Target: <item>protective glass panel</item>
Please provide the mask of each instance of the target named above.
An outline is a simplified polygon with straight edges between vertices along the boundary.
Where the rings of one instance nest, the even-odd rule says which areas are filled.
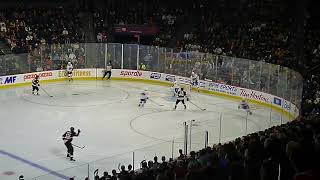
[[[86,64],[91,68],[104,68],[105,66],[105,44],[99,43],[87,43],[85,47],[86,57]],[[73,53],[72,48],[68,51],[70,57],[70,53]]]
[[[119,69],[121,68],[122,46],[121,44],[114,43],[110,43],[108,44],[107,45],[107,57],[106,57],[108,62],[112,62],[111,63],[114,69]]]
[[[251,89],[260,91],[261,77],[261,61],[255,61],[249,60],[249,85]]]
[[[123,68],[126,69],[133,69],[133,70],[137,69],[137,65],[138,45],[134,44],[124,44],[123,47]]]
[[[161,66],[160,57],[160,48],[159,48],[155,46],[148,46],[140,45],[139,48],[139,58],[140,70],[142,66],[142,69],[150,70],[158,72],[160,72],[163,66]]]

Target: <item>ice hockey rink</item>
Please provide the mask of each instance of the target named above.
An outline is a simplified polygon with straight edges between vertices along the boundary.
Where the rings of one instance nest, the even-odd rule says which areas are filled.
[[[8,89],[0,89],[0,116],[1,120],[0,135],[0,180],[16,180],[21,173],[28,179],[63,179],[74,176],[78,179],[84,179],[89,169],[91,178],[94,170],[99,168],[99,172],[116,170],[119,163],[125,165],[132,164],[132,157],[135,156],[135,168],[139,168],[138,164],[144,159],[151,161],[156,154],[160,160],[163,154],[169,159],[172,155],[171,149],[174,149],[174,158],[177,154],[178,149],[183,149],[184,121],[189,125],[192,120],[191,143],[191,150],[198,150],[204,146],[205,131],[209,132],[209,145],[219,142],[219,135],[222,143],[246,135],[246,127],[248,133],[259,131],[288,120],[286,116],[259,105],[253,105],[253,114],[247,116],[246,112],[238,109],[239,101],[195,92],[191,93],[190,98],[193,103],[207,110],[203,111],[187,101],[187,110],[180,104],[177,110],[173,111],[175,100],[169,87],[138,82],[118,81],[92,81],[76,80],[72,82],[67,81],[41,84],[41,88],[45,89],[53,97],[49,97],[44,91],[40,90],[40,96],[32,95],[29,85]],[[80,146],[86,146],[82,149],[75,148],[74,156],[76,161],[71,163],[66,157],[66,149],[61,138],[62,134],[72,126],[81,130],[80,137],[74,138],[73,143]],[[151,101],[148,101],[144,108],[138,108],[139,93],[147,87]]]

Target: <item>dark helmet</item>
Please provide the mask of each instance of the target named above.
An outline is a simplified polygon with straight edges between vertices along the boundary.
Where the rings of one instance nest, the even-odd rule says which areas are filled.
[[[73,131],[74,131],[74,127],[70,127],[70,130]]]
[[[39,75],[36,75],[35,78],[38,79],[39,77]]]

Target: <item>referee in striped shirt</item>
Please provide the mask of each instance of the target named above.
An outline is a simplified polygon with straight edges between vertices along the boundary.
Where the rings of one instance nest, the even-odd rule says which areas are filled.
[[[112,69],[111,62],[109,62],[105,69],[104,74],[102,79],[103,79],[108,75],[107,79],[109,80],[111,76],[111,71]]]

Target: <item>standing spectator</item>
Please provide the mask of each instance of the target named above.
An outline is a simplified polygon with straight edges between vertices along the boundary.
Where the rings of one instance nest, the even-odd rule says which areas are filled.
[[[128,173],[130,174],[134,174],[134,171],[132,169],[132,165],[130,163],[128,166]]]
[[[100,43],[101,43],[103,38],[102,33],[98,33],[97,36],[97,42]]]
[[[168,167],[168,162],[167,164],[165,156],[162,156],[161,161],[162,159],[162,163],[160,165],[160,169],[167,169]]]
[[[119,174],[118,175],[119,179],[122,180],[130,180],[130,176],[128,172],[128,171],[125,170],[125,166],[123,164],[121,167],[121,170]]]
[[[110,179],[111,180],[118,180],[118,175],[115,169],[112,170],[112,175]]]
[[[68,34],[69,33],[67,29],[65,27],[62,32],[62,36],[63,35],[66,37]]]
[[[3,22],[0,22],[0,31],[6,33],[7,31],[7,30],[5,22],[1,21]]]
[[[183,154],[183,150],[181,149],[179,149],[179,155],[178,159],[180,160],[184,160],[185,159],[185,155]]]
[[[99,180],[110,180],[111,176],[109,175],[107,171],[106,170],[103,174],[102,178],[101,176]]]
[[[160,167],[160,165],[158,161],[158,157],[156,156],[155,155],[153,165],[153,169],[159,169]]]

